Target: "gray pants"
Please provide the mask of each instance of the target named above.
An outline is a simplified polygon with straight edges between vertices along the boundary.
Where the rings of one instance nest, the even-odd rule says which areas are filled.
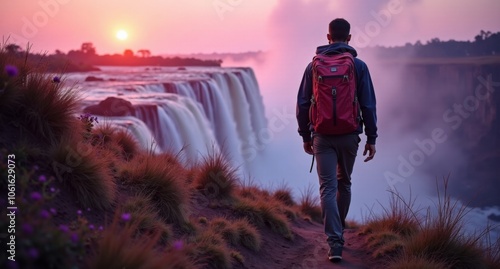
[[[359,135],[355,134],[329,136],[324,135],[315,134],[313,140],[313,148],[317,164],[317,172],[319,177],[321,206],[325,232],[328,244],[332,247],[337,243],[344,244],[343,231],[345,227],[345,221],[349,208],[351,200],[351,176],[360,140]]]

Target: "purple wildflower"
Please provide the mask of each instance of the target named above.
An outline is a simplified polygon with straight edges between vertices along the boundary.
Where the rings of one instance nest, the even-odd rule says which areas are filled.
[[[40,175],[38,179],[40,182],[46,182],[47,179],[45,175]]]
[[[59,77],[58,76],[54,76],[52,81],[55,83],[60,83],[61,81]]]
[[[39,253],[37,249],[35,248],[30,248],[28,251],[28,256],[32,258],[33,259],[37,259],[39,257]]]
[[[50,191],[53,192],[57,191],[56,190],[54,187],[50,187]]]
[[[39,214],[41,218],[46,219],[50,217],[50,213],[46,210],[41,210]]]
[[[53,208],[50,208],[50,212],[52,215],[56,215],[57,214],[57,210]]]
[[[90,224],[89,227],[90,230],[94,230],[95,228],[96,227],[92,224]]]
[[[79,238],[77,233],[76,233],[72,233],[70,238],[72,242],[76,244],[77,242],[78,244]]]
[[[173,244],[173,248],[176,250],[180,250],[182,249],[184,244],[183,241],[179,240],[175,241]]]
[[[33,192],[30,194],[30,198],[34,201],[37,201],[42,199],[42,195],[38,192]]]
[[[125,221],[129,221],[131,218],[131,214],[129,213],[124,213],[121,215],[121,219]]]
[[[7,74],[9,77],[13,77],[17,76],[19,72],[17,67],[13,65],[5,65],[5,68],[4,69]]]
[[[65,233],[69,232],[69,227],[66,225],[62,225],[62,223],[59,227],[59,230]]]
[[[33,228],[30,224],[26,223],[25,222],[22,226],[22,231],[27,234],[28,234],[28,235],[33,233]]]
[[[90,212],[92,210],[89,208],[87,208],[87,211]]]
[[[81,215],[82,213],[82,211],[81,210],[77,210],[77,215]]]
[[[99,226],[98,230],[101,231],[103,230],[103,226]]]

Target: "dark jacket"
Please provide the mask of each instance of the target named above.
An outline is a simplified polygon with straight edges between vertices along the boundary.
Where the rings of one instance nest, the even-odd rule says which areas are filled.
[[[359,127],[354,133],[360,134],[363,133],[363,126],[365,126],[365,132],[368,144],[375,144],[377,136],[376,100],[372,82],[367,65],[361,60],[356,58],[357,54],[356,50],[350,46],[344,43],[335,43],[318,47],[316,53],[319,54],[330,54],[346,52],[350,52],[355,58],[355,63],[357,82],[357,91],[361,112],[362,120]],[[298,132],[302,137],[304,142],[311,141],[311,135],[314,131],[310,123],[309,114],[309,109],[311,105],[312,85],[312,63],[309,63],[304,73],[298,93],[296,113],[298,124]]]

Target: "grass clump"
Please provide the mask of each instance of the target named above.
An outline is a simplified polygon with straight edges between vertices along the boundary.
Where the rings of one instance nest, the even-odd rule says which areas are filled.
[[[232,268],[232,262],[231,253],[226,244],[221,234],[214,233],[210,230],[205,230],[196,236],[194,243],[192,245],[192,250],[190,251],[190,255],[194,261],[195,259],[198,265],[204,266],[208,268],[218,268],[225,269]]]
[[[40,146],[54,144],[74,128],[76,120],[74,115],[77,111],[80,98],[75,89],[64,87],[63,83],[55,82],[52,76],[44,73],[44,68],[41,64],[29,66],[25,58],[7,52],[3,44],[0,48],[0,85],[2,85],[0,89],[0,124],[3,128],[2,132],[6,133],[7,141],[17,141],[21,138],[25,138]]]
[[[197,166],[197,167],[193,184],[199,190],[206,196],[210,198],[226,200],[232,198],[237,185],[238,180],[236,174],[236,169],[232,168],[231,164],[227,161],[221,153],[214,153],[204,158],[202,163]]]
[[[234,246],[241,245],[255,252],[257,252],[260,248],[261,242],[261,238],[260,234],[254,226],[250,224],[248,220],[244,219],[240,219],[233,221],[227,219],[223,217],[219,217],[210,221],[208,228],[212,233],[221,235],[224,240],[229,244]]]
[[[117,128],[109,124],[101,124],[92,130],[92,143],[97,146],[103,147],[113,152],[118,156],[127,161],[131,159],[135,156],[140,152],[139,146],[137,142],[131,134],[125,130]]]
[[[371,233],[390,232],[399,235],[403,238],[406,238],[418,232],[421,219],[417,217],[417,213],[414,209],[415,200],[410,197],[408,202],[396,192],[391,192],[391,199],[389,202],[389,208],[383,208],[383,213],[378,215],[372,215],[361,230],[361,233],[367,234]]]
[[[143,194],[139,194],[127,200],[123,205],[121,209],[122,214],[130,214],[132,221],[137,223],[137,230],[138,234],[143,234],[154,233],[159,232],[160,236],[160,243],[168,243],[172,236],[172,232],[169,226],[168,226],[163,222],[159,219],[157,211],[151,207],[151,198]]]
[[[239,219],[233,223],[233,227],[235,228],[239,235],[239,243],[250,250],[257,252],[260,250],[262,240],[260,234],[254,226],[249,223],[246,219]]]
[[[316,195],[314,195],[315,191],[311,184],[301,193],[301,196],[299,204],[299,209],[301,213],[309,217],[314,221],[321,224],[323,223],[322,210],[319,204],[318,203],[319,200]]]
[[[79,141],[73,136],[62,138],[60,143],[56,145],[52,152],[52,167],[58,179],[76,198],[79,203],[84,207],[88,207],[100,209],[109,209],[112,205],[116,196],[117,187],[109,167],[114,157],[108,152],[99,150],[87,143]]]
[[[451,268],[445,263],[437,261],[430,257],[420,256],[410,256],[408,257],[403,257],[396,260],[390,263],[387,268],[390,269],[423,269],[421,268],[430,269],[446,269]]]
[[[292,192],[291,188],[284,184],[283,185],[279,187],[273,192],[272,197],[276,200],[283,203],[285,205],[291,207],[295,206],[296,204],[293,198]]]
[[[404,256],[415,256],[432,257],[433,260],[447,264],[451,268],[481,268],[485,267],[484,260],[484,250],[480,248],[479,239],[478,237],[467,235],[463,225],[463,220],[468,211],[467,207],[464,205],[459,206],[458,201],[452,202],[451,198],[447,193],[447,180],[444,181],[444,194],[438,189],[438,199],[436,207],[438,213],[434,216],[428,214],[426,223],[418,233],[410,237],[404,248]]]
[[[184,168],[180,164],[168,162],[171,157],[167,154],[159,155],[141,155],[126,164],[121,172],[121,176],[127,184],[135,185],[139,191],[150,198],[156,209],[159,215],[165,221],[171,223],[184,224],[188,222],[188,215],[189,190],[187,185],[184,180],[186,172]]]
[[[238,230],[234,227],[230,221],[225,218],[221,217],[219,217],[212,220],[211,221],[209,225],[209,229],[210,229],[216,233],[221,234],[224,239],[226,242],[232,245],[236,245],[239,243],[240,239],[240,235]]]
[[[489,233],[488,229],[478,235],[467,232],[464,225],[464,220],[469,210],[466,205],[462,205],[457,201],[453,201],[447,192],[448,186],[448,179],[444,179],[444,192],[437,188],[437,200],[434,214],[430,207],[425,214],[421,214],[419,210],[414,209],[414,200],[405,201],[402,196],[397,193],[393,192],[389,209],[384,209],[384,213],[380,216],[371,218],[361,229],[361,234],[367,235],[367,247],[374,249],[373,257],[390,257],[390,261],[387,265],[388,268],[499,268],[499,255],[498,245],[490,244],[484,246],[484,237]]]
[[[196,268],[195,264],[188,258],[188,254],[189,249],[183,246],[179,246],[169,249],[169,253],[161,253],[155,249],[161,233],[157,232],[150,234],[145,234],[138,237],[136,235],[138,224],[136,221],[130,221],[123,225],[121,224],[124,220],[120,218],[120,214],[115,214],[114,220],[110,227],[106,228],[99,239],[95,242],[94,251],[88,261],[88,268],[142,268],[146,269],[185,268]]]
[[[259,227],[268,227],[274,232],[281,235],[285,238],[290,240],[294,239],[286,216],[279,212],[276,202],[272,203],[268,201],[255,201],[243,199],[235,203],[234,207],[235,213],[243,217],[247,218],[249,222]]]

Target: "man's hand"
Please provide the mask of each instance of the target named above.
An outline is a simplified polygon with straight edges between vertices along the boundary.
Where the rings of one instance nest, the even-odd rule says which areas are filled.
[[[303,145],[304,151],[308,154],[312,155],[314,154],[313,150],[313,146],[312,141],[308,141],[310,142],[304,142]]]
[[[375,145],[369,144],[365,144],[365,150],[364,148],[363,156],[364,156],[368,153],[369,153],[368,157],[363,161],[366,162],[367,162],[373,159],[375,155],[376,151]]]

